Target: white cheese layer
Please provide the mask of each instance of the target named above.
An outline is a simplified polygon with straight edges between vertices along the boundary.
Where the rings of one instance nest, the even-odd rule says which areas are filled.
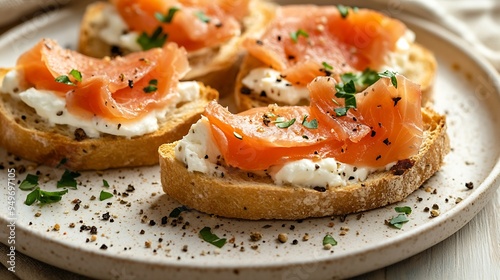
[[[368,175],[378,170],[369,168],[358,168],[351,165],[338,162],[332,158],[326,158],[318,161],[305,159],[289,162],[281,166],[274,166],[270,168],[268,173],[271,177],[276,185],[280,185],[289,184],[312,188],[317,187],[338,187],[353,183],[365,181]],[[208,120],[203,116],[199,121],[192,126],[189,132],[184,138],[180,140],[175,148],[175,155],[176,159],[186,164],[188,171],[193,172],[199,172],[211,175],[222,177],[226,169],[218,164],[220,160],[221,154],[213,139]]]
[[[101,23],[103,27],[98,33],[98,37],[110,45],[112,45],[124,48],[134,52],[142,50],[141,46],[136,42],[139,36],[139,32],[129,32],[126,24],[113,6],[106,6],[101,18]]]
[[[83,129],[88,137],[95,138],[100,137],[101,133],[129,137],[140,136],[158,130],[161,123],[165,121],[166,115],[180,103],[192,101],[196,99],[199,95],[200,88],[198,82],[181,82],[179,83],[177,92],[170,94],[175,94],[168,106],[150,112],[139,120],[121,123],[96,116],[89,120],[73,114],[68,111],[66,107],[66,100],[50,91],[44,90],[38,90],[34,88],[21,89],[19,83],[18,71],[12,70],[6,74],[3,82],[1,92],[5,94],[10,94],[13,98],[22,100],[26,104],[34,109],[38,115],[48,120],[50,124],[68,125],[73,128],[79,128]]]
[[[247,87],[257,94],[265,93],[266,96],[277,102],[281,102],[292,105],[297,105],[300,100],[309,100],[309,92],[306,86],[302,86],[294,85],[285,79],[283,79],[278,71],[268,68],[255,68],[250,71],[248,75],[244,77],[242,81],[243,85]],[[410,54],[410,45],[415,41],[415,34],[408,29],[405,34],[396,42],[396,51],[388,53],[385,59],[385,65],[378,69],[380,71],[390,70],[404,74],[409,64]]]

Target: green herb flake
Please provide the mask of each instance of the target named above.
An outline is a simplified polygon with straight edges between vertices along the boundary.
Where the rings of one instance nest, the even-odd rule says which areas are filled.
[[[342,116],[346,116],[347,114],[347,112],[349,108],[343,107],[339,107],[341,108],[335,108],[334,110],[336,114],[336,116],[340,117]]]
[[[183,206],[179,206],[172,210],[170,214],[169,213],[169,217],[174,218],[178,218],[180,216],[181,212],[188,211],[189,209],[187,207]]]
[[[302,125],[307,128],[312,129],[317,129],[318,127],[318,121],[316,119],[310,120],[312,121],[307,121],[308,115],[305,115],[303,118]]]
[[[294,124],[296,120],[295,118],[292,119],[287,121],[285,120],[281,120],[279,117],[275,122],[277,127],[280,128],[287,128]]]
[[[63,195],[67,193],[69,191],[66,189],[63,191],[53,191],[55,192],[44,191],[37,187],[37,188],[28,194],[26,200],[25,199],[25,204],[29,206],[33,204],[38,201],[42,204],[47,204],[57,202],[61,200]]]
[[[323,240],[323,244],[324,246],[328,245],[335,246],[337,245],[337,241],[330,235],[328,234],[324,236]]]
[[[76,86],[76,84],[71,81],[67,75],[62,75],[55,78],[55,80],[56,82],[72,86]]]
[[[333,66],[332,66],[326,62],[322,62],[322,66],[325,67],[323,68],[330,71],[333,70]]]
[[[298,29],[297,31],[293,32],[290,33],[290,36],[294,43],[297,43],[298,41],[299,36],[302,36],[306,38],[309,38],[309,34],[305,31],[302,29]]]
[[[408,222],[409,220],[406,214],[399,214],[399,215],[391,219],[389,222],[390,225],[398,229],[401,229],[404,223]]]
[[[33,190],[37,185],[38,187],[38,181],[39,177],[36,175],[31,174],[27,174],[26,178],[22,181],[19,187],[20,189],[25,191],[29,190]]]
[[[397,80],[396,73],[392,71],[388,70],[387,70],[383,72],[378,74],[381,78],[382,77],[390,78],[391,80],[392,85],[396,88],[397,88],[398,84],[397,85]]]
[[[144,87],[143,90],[146,93],[151,93],[157,91],[158,87],[158,80],[156,79],[152,79],[151,81],[150,79],[148,86]]]
[[[177,12],[181,9],[177,7],[172,7],[167,11],[168,12],[164,15],[158,12],[155,13],[155,18],[159,21],[163,23],[171,23],[176,12]]]
[[[82,76],[81,72],[75,69],[73,69],[68,73],[79,82],[82,82]]]
[[[224,238],[220,238],[216,235],[211,232],[211,228],[209,227],[204,227],[199,233],[202,239],[207,242],[219,248],[221,248],[225,245],[226,241],[226,239]]]
[[[104,179],[102,180],[103,182],[103,187],[109,188],[110,186],[108,182]]]
[[[160,25],[159,27],[155,29],[151,35],[149,35],[145,32],[142,32],[140,36],[137,39],[137,43],[141,46],[142,50],[147,50],[158,47],[162,47],[166,41],[168,37],[168,34],[163,33],[163,29]]]
[[[60,188],[67,187],[76,189],[77,187],[77,181],[74,179],[80,176],[81,174],[77,172],[73,172],[66,169],[61,178],[57,183],[57,188]]]
[[[403,206],[405,207],[395,207],[395,211],[399,213],[403,213],[408,215],[411,214],[412,210],[411,207],[407,206]]]
[[[349,8],[346,6],[342,5],[338,5],[336,6],[341,16],[341,17],[345,19],[348,15],[349,11]]]
[[[113,197],[113,194],[105,191],[101,190],[99,197],[99,200],[102,201],[110,198]]]
[[[195,16],[200,20],[205,23],[209,23],[210,22],[210,18],[206,15],[205,14],[203,11],[197,11],[196,13],[195,11]]]

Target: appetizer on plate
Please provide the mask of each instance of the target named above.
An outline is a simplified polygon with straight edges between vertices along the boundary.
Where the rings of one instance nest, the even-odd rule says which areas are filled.
[[[161,48],[156,48],[127,55],[122,57],[99,59],[88,57],[77,52],[63,48],[55,41],[43,38],[32,48],[20,56],[15,67],[1,70],[0,86],[0,145],[13,154],[38,163],[53,166],[63,163],[66,167],[74,170],[103,169],[118,167],[158,164],[157,149],[160,144],[180,139],[188,130],[191,124],[197,121],[208,102],[219,97],[216,91],[197,82],[178,82],[189,69],[186,51],[173,43],[166,44]]]
[[[189,80],[195,79],[218,89],[225,88],[230,88],[232,93],[232,83],[237,71],[235,65],[241,52],[241,42],[244,37],[261,32],[262,28],[270,19],[276,6],[264,1],[256,0],[206,0],[198,1],[176,0],[151,1],[139,0],[113,0],[109,2],[97,2],[89,6],[82,20],[80,35],[79,49],[82,53],[96,57],[110,56],[148,49],[152,47],[160,47],[166,42],[174,42],[186,48],[191,68],[183,79]]]
[[[332,77],[318,77],[306,86],[311,98],[308,106],[279,106],[275,104],[251,109],[235,115],[215,102],[209,103],[202,117],[182,140],[159,147],[162,184],[164,191],[184,205],[212,214],[228,217],[251,219],[296,219],[345,214],[372,209],[402,200],[438,171],[449,148],[445,118],[429,108],[421,108],[421,91],[419,86],[401,75],[390,72],[385,72],[372,79],[372,84],[360,92],[356,92],[354,76],[345,74],[342,78],[348,82],[337,83]]]
[[[376,11],[337,6],[291,5],[278,8],[273,20],[266,28],[262,35],[246,38],[243,45],[248,52],[242,63],[237,79],[235,90],[237,107],[241,110],[263,106],[270,103],[289,105],[307,104],[309,95],[306,85],[318,76],[331,76],[339,81],[339,75],[346,73],[360,74],[366,71],[380,71],[391,70],[400,73],[421,86],[425,105],[436,71],[436,60],[431,52],[415,42],[415,34],[400,21],[386,16]]]

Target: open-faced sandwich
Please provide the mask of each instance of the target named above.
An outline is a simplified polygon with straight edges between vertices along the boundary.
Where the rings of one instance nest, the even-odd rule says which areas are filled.
[[[199,118],[208,102],[217,98],[219,93],[197,82],[178,82],[189,69],[186,51],[173,43],[166,44],[161,48],[156,48],[110,59],[99,59],[88,57],[71,50],[64,49],[53,40],[43,39],[32,48],[20,56],[15,67],[1,70],[0,85],[0,145],[13,154],[38,163],[55,166],[61,163],[74,170],[103,169],[117,167],[150,165],[158,163],[157,150],[160,144],[180,139]]]
[[[392,70],[398,72],[421,86],[423,94],[423,102],[426,103],[436,72],[436,60],[431,52],[415,42],[415,34],[400,21],[386,16],[376,11],[338,6],[291,5],[278,8],[273,21],[268,25],[262,35],[245,39],[243,45],[248,52],[242,63],[235,87],[236,102],[240,111],[273,103],[284,105],[307,104],[309,95],[306,85],[318,76],[331,76],[339,81],[339,75],[346,73],[360,74],[364,72]]]
[[[152,47],[160,47],[166,42],[174,42],[186,49],[191,68],[183,79],[189,80],[195,79],[218,89],[230,87],[232,92],[233,78],[237,71],[235,64],[241,52],[241,40],[246,36],[259,33],[272,16],[274,12],[274,5],[260,0],[204,0],[200,1],[178,0],[150,1],[144,0],[112,0],[108,2],[97,2],[90,5],[87,9],[82,21],[80,35],[79,50],[84,54],[96,57],[112,56],[137,51],[146,50]]]
[[[449,148],[445,118],[428,108],[421,108],[421,91],[419,86],[399,74],[385,72],[372,78],[372,84],[358,94],[356,89],[357,79],[352,74],[342,77],[348,82],[336,83],[332,77],[316,77],[307,87],[311,104],[305,106],[279,106],[275,104],[251,109],[235,115],[215,102],[209,103],[203,116],[182,140],[161,146],[159,150],[162,183],[164,191],[184,205],[205,212],[222,216],[249,219],[296,219],[345,214],[372,209],[402,200],[440,169]]]

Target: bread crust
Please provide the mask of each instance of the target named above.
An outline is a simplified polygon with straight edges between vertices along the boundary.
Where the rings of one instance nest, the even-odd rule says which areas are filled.
[[[232,94],[233,91],[235,78],[238,72],[238,67],[242,52],[240,46],[244,38],[258,34],[264,27],[274,16],[275,5],[263,0],[252,0],[250,3],[250,15],[246,17],[243,23],[243,31],[242,35],[232,39],[218,47],[202,50],[195,53],[188,53],[188,58],[191,69],[182,80],[197,80],[216,89],[221,95]],[[100,38],[98,34],[100,30],[104,28],[103,17],[105,17],[105,9],[112,7],[112,3],[102,2],[95,2],[88,6],[83,17],[80,27],[80,32],[78,46],[78,50],[82,53],[89,56],[101,58],[107,56],[114,56],[118,54],[128,54],[130,50],[114,48]]]
[[[432,89],[437,70],[437,62],[432,52],[423,46],[417,43],[413,43],[410,48],[409,62],[402,75],[421,86],[422,96],[422,105],[425,106],[427,104],[432,102]],[[274,101],[270,98],[260,96],[259,93],[253,92],[249,94],[247,90],[242,90],[243,86],[242,80],[254,69],[260,67],[267,67],[267,66],[251,55],[247,54],[242,60],[236,80],[234,90],[235,102],[238,111],[245,111],[252,108],[266,106],[269,104],[276,103],[280,105],[292,105]],[[307,101],[303,99],[303,103],[295,105],[303,105],[307,103]]]
[[[142,136],[127,138],[122,136],[104,135],[99,138],[88,138],[77,140],[73,133],[61,133],[61,130],[70,131],[68,126],[57,126],[41,125],[44,121],[36,115],[36,111],[19,100],[15,100],[9,95],[0,93],[0,146],[4,147],[8,152],[37,163],[49,166],[57,166],[63,162],[62,166],[72,170],[100,170],[112,168],[153,165],[158,163],[157,149],[161,144],[181,139],[188,131],[191,125],[199,119],[207,103],[219,97],[216,90],[200,84],[200,97],[195,101],[183,104],[168,114],[166,122],[161,125],[159,130]],[[0,75],[0,86],[4,76]]]
[[[227,172],[222,179],[197,172],[188,172],[184,164],[175,159],[174,150],[176,143],[171,143],[160,146],[159,150],[162,186],[164,191],[170,196],[186,206],[211,214],[227,217],[255,220],[262,219],[284,219],[289,220],[336,215],[343,215],[373,209],[403,200],[442,167],[444,158],[449,150],[449,141],[446,131],[446,118],[427,108],[422,109],[425,131],[425,139],[417,155],[413,156],[410,161],[413,165],[409,168],[402,168],[395,170],[371,174],[365,182],[348,185],[344,187],[330,188],[323,192],[308,188],[287,185],[283,186],[274,185],[271,178],[255,176],[249,179],[246,172],[238,171]]]

